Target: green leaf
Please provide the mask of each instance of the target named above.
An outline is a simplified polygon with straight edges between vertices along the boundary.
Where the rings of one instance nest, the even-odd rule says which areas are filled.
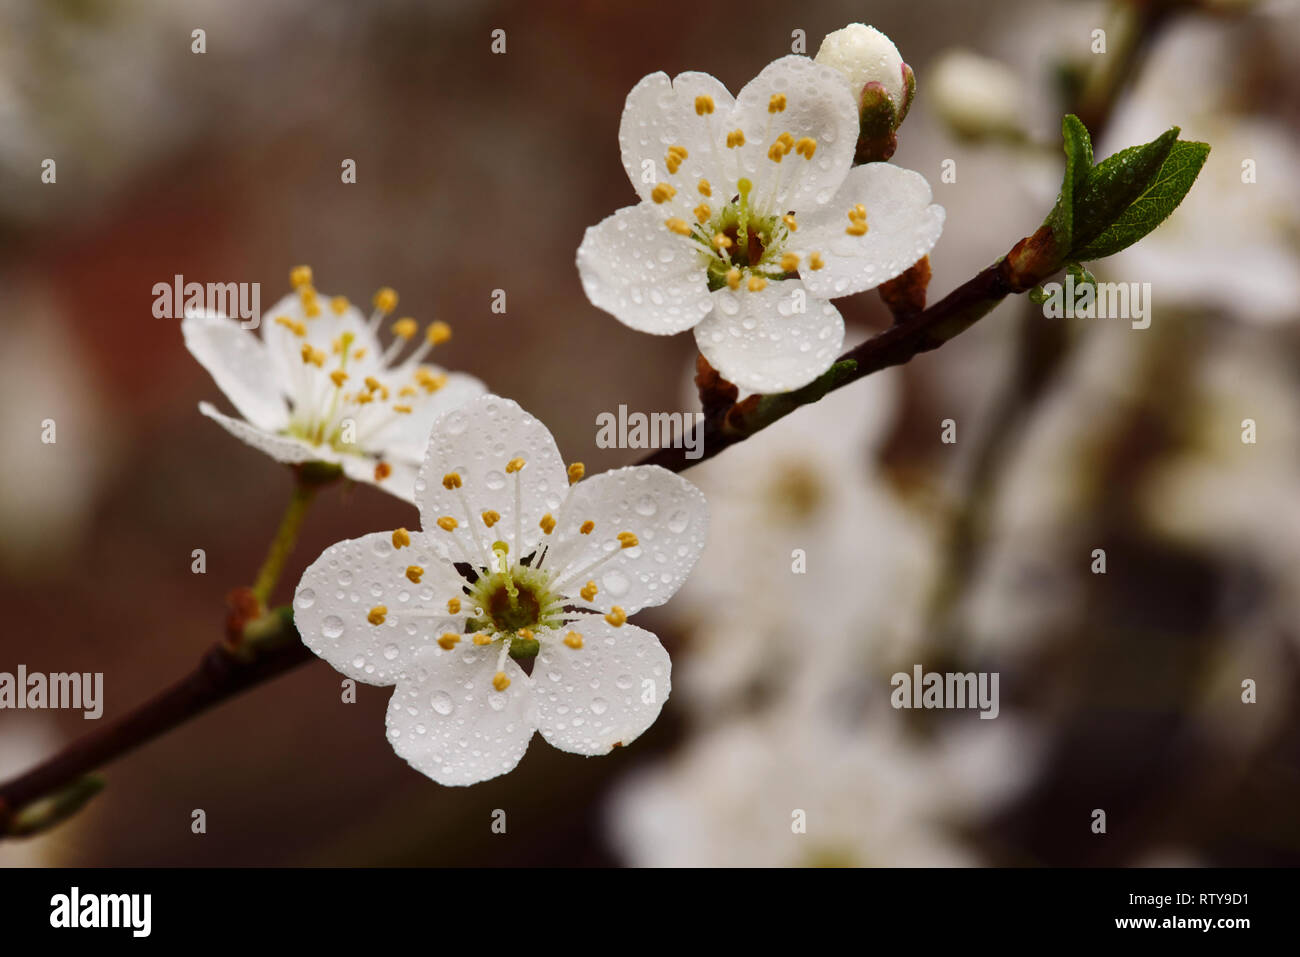
[[[1093,166],[1092,144],[1088,130],[1079,118],[1073,114],[1067,114],[1062,120],[1062,132],[1066,163],[1062,186],[1056,205],[1046,221],[1052,230],[1059,249],[1069,249],[1074,241],[1074,211],[1081,193]]]
[[[1153,230],[1170,215],[1188,193],[1205,162],[1210,150],[1209,144],[1189,141],[1172,141],[1155,172],[1117,215],[1092,236],[1072,250],[1071,258],[1077,260],[1094,260],[1109,256],[1133,244]],[[1135,149],[1144,150],[1178,133],[1175,127],[1154,143]],[[1093,177],[1100,173],[1102,166],[1098,166]]]

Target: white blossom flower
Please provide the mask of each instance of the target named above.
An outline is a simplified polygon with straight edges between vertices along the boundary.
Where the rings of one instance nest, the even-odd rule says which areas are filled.
[[[666,601],[683,583],[704,545],[708,519],[705,498],[691,483],[664,469],[649,466],[622,468],[584,480],[581,462],[565,467],[548,429],[509,400],[488,394],[440,418],[434,427],[415,491],[425,532],[376,533],[330,547],[303,575],[294,600],[296,623],[307,646],[347,676],[372,684],[397,685],[388,709],[388,736],[395,750],[413,766],[444,785],[468,785],[510,771],[522,757],[535,730],[558,749],[593,756],[630,743],[653,723],[670,691],[670,659],[654,635],[627,622],[628,615]],[[532,661],[531,675],[520,665]]]
[[[896,112],[905,113],[910,100],[908,71],[897,48],[887,35],[871,26],[854,22],[825,36],[814,61],[838,70],[848,81],[856,102],[869,83],[881,83],[889,97]]]
[[[861,292],[896,277],[932,249],[942,230],[944,209],[931,203],[930,186],[920,174],[880,162],[851,168],[858,131],[857,108],[844,75],[802,56],[788,56],[771,63],[733,99],[721,82],[705,73],[682,73],[672,80],[662,72],[645,77],[628,95],[620,127],[621,160],[642,203],[620,210],[586,232],[576,259],[588,299],[635,330],[669,335],[693,328],[700,351],[725,378],[750,391],[775,392],[803,386],[830,367],[843,342],[843,319],[828,299]]]
[[[1024,135],[1022,118],[1026,111],[1026,100],[1019,77],[1010,67],[996,59],[982,56],[966,50],[955,49],[942,54],[930,73],[927,90],[938,114],[953,131],[964,136],[1006,135],[1015,138]]]
[[[392,342],[382,347],[378,328],[397,305],[397,294],[387,287],[376,293],[370,318],[341,296],[323,301],[312,285],[309,267],[297,267],[290,276],[295,290],[268,311],[261,338],[225,317],[208,312],[187,314],[181,325],[186,344],[243,417],[226,416],[204,402],[199,410],[244,441],[283,463],[319,461],[338,464],[350,479],[372,483],[405,500],[413,501],[414,481],[432,424],[440,415],[486,392],[482,383],[470,375],[446,371],[423,361],[434,347],[450,338],[450,328],[442,321],[431,322],[418,346],[401,358],[406,345],[418,335],[416,320],[402,317],[391,324]]]

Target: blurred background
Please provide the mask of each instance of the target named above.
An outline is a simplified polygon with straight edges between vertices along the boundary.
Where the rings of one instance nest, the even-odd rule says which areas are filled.
[[[0,843],[2,864],[228,865],[845,864],[1234,865],[1300,863],[1300,324],[1299,76],[1300,12],[1295,3],[836,2],[730,5],[253,0],[11,0],[0,7],[0,552],[0,670],[105,672],[105,722],[182,676],[221,633],[227,591],[251,581],[292,487],[289,472],[197,414],[199,400],[230,406],[183,346],[177,321],[151,315],[156,281],[260,281],[266,306],[288,290],[288,269],[309,262],[321,293],[363,300],[382,284],[399,290],[402,315],[449,321],[456,336],[439,356],[536,413],[589,472],[636,461],[640,452],[595,448],[596,415],[611,410],[693,410],[694,339],[640,336],[587,303],[573,261],[584,229],[635,199],[619,161],[617,130],[625,93],[647,72],[711,71],[735,91],[804,32],[810,56],[828,31],[862,20],[890,34],[919,79],[894,162],[923,172],[949,215],[933,259],[932,302],[994,260],[1044,218],[1060,181],[1059,115],[1081,111],[1103,156],[1176,125],[1214,149],[1187,203],[1137,248],[1094,266],[1099,279],[1152,283],[1153,320],[1143,331],[1122,320],[1048,320],[1021,297],[939,350],[849,387],[686,474],[710,495],[712,543],[686,590],[640,619],[673,653],[675,689],[658,723],[633,746],[597,760],[556,752],[537,737],[516,772],[469,789],[442,789],[397,759],[383,737],[388,689],[360,686],[356,704],[341,704],[339,675],[316,660],[209,713],[107,767],[108,788],[72,821],[37,839]],[[286,602],[301,570],[333,541],[417,521],[415,510],[370,487],[331,487],[315,505],[278,593]],[[891,709],[889,675],[914,665],[1000,673],[1001,715]],[[0,777],[19,773],[92,727],[76,713],[0,711]],[[855,342],[889,325],[890,315],[872,292],[839,303]],[[794,548],[807,552],[808,574],[789,573]],[[808,835],[791,835],[792,810],[806,811]],[[190,833],[193,808],[207,811],[207,834]],[[495,808],[508,811],[506,835],[489,830]],[[194,548],[206,550],[207,574],[190,573]],[[1092,53],[1093,30],[1107,29],[1109,52]],[[43,159],[57,160],[57,183],[41,183]],[[490,311],[493,289],[507,290],[506,314]],[[339,181],[344,158],[356,160],[356,184]],[[59,441],[41,444],[42,420],[53,418]],[[206,53],[191,53],[193,29],[206,31]]]

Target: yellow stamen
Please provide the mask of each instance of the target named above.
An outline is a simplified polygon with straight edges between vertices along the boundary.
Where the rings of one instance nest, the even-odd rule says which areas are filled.
[[[292,287],[296,290],[310,286],[313,279],[313,275],[311,267],[306,265],[300,265],[291,269],[290,274],[290,282]]]
[[[734,291],[739,288],[742,277],[741,271],[733,266],[726,275],[726,281],[729,288]]]
[[[391,407],[395,413],[404,414],[410,414],[412,411],[412,407],[408,405],[401,405],[395,404]]]
[[[742,129],[737,129],[728,133],[726,139],[726,146],[729,148],[741,147],[745,145],[745,137]]]
[[[473,644],[480,646],[489,644],[492,642],[492,638],[488,635],[484,634],[475,634],[472,639]]]
[[[768,159],[778,164],[782,162],[786,152],[783,148],[780,142],[774,142],[770,147],[767,155]]]
[[[813,252],[809,258],[809,267],[813,270],[820,270],[825,264],[819,252]]]
[[[799,260],[798,255],[791,252],[785,252],[780,259],[780,266],[783,271],[788,272],[794,271],[798,268]]]
[[[430,324],[426,331],[426,338],[429,343],[436,346],[451,340],[452,332],[450,325],[444,321],[437,320]]]
[[[787,101],[785,94],[773,94],[770,99],[768,108],[769,112],[773,114],[786,110]]]
[[[526,462],[524,458],[520,457],[517,457],[512,459],[507,463],[505,471],[508,473],[514,473],[519,471],[525,466]]]
[[[580,591],[580,594],[583,599],[590,602],[595,598],[598,592],[596,584],[593,580],[589,580]]]
[[[581,534],[585,535],[589,534],[593,531],[595,526],[593,521],[589,520],[583,522],[579,530]]]
[[[392,312],[396,307],[398,303],[398,294],[392,289],[388,287],[383,287],[376,292],[373,298],[373,306],[381,313],[386,315]]]
[[[370,624],[376,626],[384,623],[387,612],[386,606],[380,605],[372,608],[367,615],[367,619]]]
[[[409,386],[403,386],[398,392],[398,396],[403,398],[416,396],[419,392],[416,388]]]
[[[346,297],[342,296],[336,296],[330,299],[331,310],[337,315],[341,315],[347,310],[349,303]]]
[[[714,235],[712,240],[715,247],[720,251],[728,249],[732,247],[733,241],[723,233],[719,232]]]
[[[329,377],[336,386],[341,388],[343,384],[348,378],[348,376],[342,369],[333,371],[329,375]]]
[[[363,347],[354,351],[353,355],[355,359],[359,360],[363,358],[367,352],[367,348]]]
[[[377,379],[372,376],[367,376],[364,380],[365,385],[370,392],[373,392],[381,388],[381,384]]]
[[[503,671],[498,671],[493,678],[493,686],[498,692],[502,692],[508,688],[510,684],[510,680]]]
[[[573,462],[567,468],[567,474],[570,485],[575,484],[585,476],[585,465],[581,462]]]
[[[491,528],[496,522],[500,520],[500,514],[493,510],[487,510],[481,513],[481,517],[486,527]]]
[[[684,236],[689,236],[691,232],[690,227],[686,221],[678,217],[672,217],[665,221],[666,227],[673,233]]]
[[[455,472],[451,472],[444,475],[442,482],[445,489],[450,490],[462,487],[462,480],[459,474]]]
[[[708,179],[700,179],[697,187],[700,194],[706,197],[711,197],[711,186],[707,180]]]
[[[572,649],[577,650],[583,648],[583,640],[581,635],[575,631],[570,631],[563,640],[564,644]]]
[[[461,602],[459,598],[454,597],[449,599],[447,603],[448,612],[454,615],[459,613],[461,609]]]
[[[696,95],[694,102],[695,110],[698,115],[712,114],[714,111],[714,102],[711,96],[705,95]]]
[[[793,214],[785,214],[782,218],[783,222],[792,233],[798,229],[796,218]]]
[[[792,135],[788,132],[784,132],[777,138],[777,142],[781,144],[783,151],[787,154],[793,150],[795,145],[795,141]]]
[[[845,231],[848,235],[857,236],[865,235],[868,231],[868,227],[866,223],[862,221],[857,221],[847,227]]]
[[[392,542],[395,549],[399,549],[403,547],[410,546],[411,542],[410,536],[408,530],[403,527],[393,531],[392,536]]]
[[[424,571],[423,567],[416,565],[406,567],[405,575],[413,584],[419,584]]]
[[[306,334],[306,327],[304,323],[292,319],[286,316],[280,316],[275,319],[275,323],[288,329],[296,336],[302,339]]]
[[[867,212],[865,206],[859,203],[850,209],[848,216],[851,221],[866,220]]]
[[[621,606],[615,605],[611,607],[611,612],[605,616],[605,620],[614,627],[620,627],[626,623],[627,618],[626,614]]]
[[[440,636],[438,643],[444,650],[451,651],[461,640],[458,634],[448,632]]]
[[[545,535],[550,535],[556,526],[556,520],[549,512],[541,518],[539,525]]]
[[[326,356],[324,352],[311,346],[310,344],[304,343],[301,350],[302,361],[306,364],[313,364],[319,368],[323,366]]]
[[[413,338],[418,330],[418,324],[413,318],[405,317],[394,322],[391,327],[393,334],[403,339],[408,341]]]
[[[362,405],[368,404],[373,401],[373,395],[368,392],[364,393],[358,393],[350,400]]]
[[[518,629],[517,636],[526,640],[533,640],[535,636],[531,629],[525,627]]]
[[[676,190],[671,185],[664,183],[660,183],[653,188],[651,195],[652,200],[657,204],[661,204],[675,196]]]
[[[376,481],[381,481],[387,478],[391,475],[392,471],[391,465],[385,462],[378,462],[373,473]]]
[[[454,531],[458,526],[457,520],[451,516],[442,516],[437,519],[436,524],[445,531]]]
[[[702,224],[708,221],[711,215],[711,208],[706,204],[701,204],[695,208],[693,212],[698,222]]]
[[[750,292],[758,292],[763,290],[767,286],[767,281],[763,277],[757,276],[750,276],[747,283],[747,287]]]
[[[626,549],[636,547],[639,543],[637,536],[633,533],[625,531],[619,533],[616,537],[621,544],[621,548]]]
[[[817,147],[816,141],[809,137],[802,137],[796,143],[794,148],[796,153],[803,156],[808,160],[812,159]]]

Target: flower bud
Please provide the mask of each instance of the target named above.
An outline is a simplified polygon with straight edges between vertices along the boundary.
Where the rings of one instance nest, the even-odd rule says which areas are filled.
[[[927,89],[938,114],[955,134],[965,137],[999,136],[1017,138],[1024,134],[1020,118],[1022,110],[1021,88],[1018,76],[1001,62],[961,50],[954,50],[943,55],[930,73]]]
[[[859,106],[860,132],[856,160],[860,163],[889,159],[896,146],[894,133],[905,118],[915,89],[915,81],[911,69],[903,61],[894,43],[884,34],[872,27],[855,22],[824,37],[815,59],[817,63],[834,68],[846,77]]]

